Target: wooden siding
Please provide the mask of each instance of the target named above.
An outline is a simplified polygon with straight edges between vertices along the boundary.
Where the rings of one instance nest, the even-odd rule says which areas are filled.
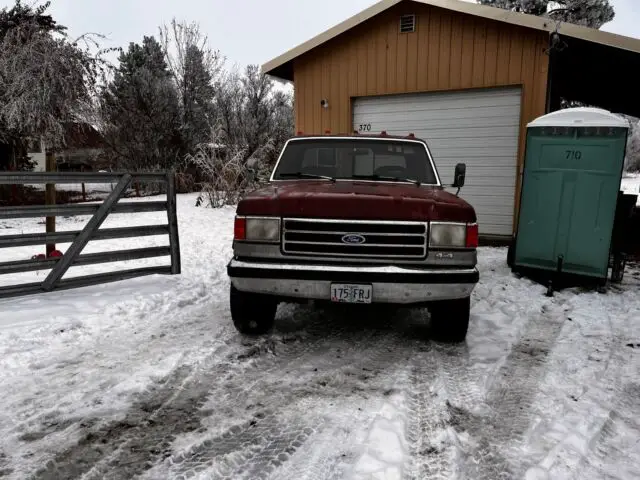
[[[518,161],[521,170],[524,153],[525,127],[528,122],[545,113],[547,86],[548,57],[545,53],[547,38],[545,33],[425,5],[405,2],[377,16],[294,60],[294,70],[296,129],[307,134],[321,134],[328,130],[334,133],[348,133],[352,131],[352,98],[363,96],[520,85],[523,91]],[[407,34],[399,33],[399,17],[403,14],[416,14],[416,32]],[[517,176],[516,211],[518,210],[521,174]],[[322,108],[320,102],[325,97],[329,102],[329,109]]]

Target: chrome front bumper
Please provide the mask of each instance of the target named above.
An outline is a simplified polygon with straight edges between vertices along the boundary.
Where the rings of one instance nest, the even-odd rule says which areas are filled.
[[[479,278],[479,271],[475,268],[437,269],[414,268],[397,266],[337,265],[282,263],[273,263],[232,259],[227,266],[227,272],[235,288],[241,291],[274,295],[279,297],[324,300],[330,300],[330,288],[332,283],[344,283],[372,285],[374,303],[413,304],[441,300],[461,299],[470,296]]]

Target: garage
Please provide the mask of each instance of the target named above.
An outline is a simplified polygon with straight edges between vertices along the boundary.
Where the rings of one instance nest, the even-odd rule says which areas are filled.
[[[448,92],[393,95],[355,98],[353,102],[353,131],[376,133],[384,131],[390,134],[403,135],[413,133],[427,142],[438,168],[443,184],[452,184],[455,165],[460,162],[467,164],[467,181],[459,195],[473,205],[477,212],[480,231],[483,235],[510,235],[513,229],[513,216],[515,199],[518,157],[518,148],[522,93],[520,88],[496,88]]]
[[[436,0],[381,0],[370,7],[263,64],[262,71],[271,77],[294,84],[295,131],[312,135],[367,133],[414,134],[428,141],[443,181],[451,183],[456,162],[467,163],[466,184],[460,194],[476,208],[482,238],[495,242],[510,242],[518,216],[526,144],[525,137],[527,123],[574,100],[616,112],[640,117],[640,96],[629,95],[635,88],[636,76],[624,74],[640,63],[640,40],[568,23],[557,24],[544,18],[462,1]]]

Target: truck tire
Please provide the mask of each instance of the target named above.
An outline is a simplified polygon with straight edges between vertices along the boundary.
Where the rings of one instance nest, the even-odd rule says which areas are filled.
[[[230,307],[232,319],[235,327],[240,333],[250,335],[259,335],[267,333],[274,326],[276,312],[278,303],[275,299],[268,296],[254,293],[238,291],[232,284],[230,290]]]
[[[429,307],[431,319],[431,330],[432,336],[435,340],[452,343],[459,343],[465,340],[468,329],[470,314],[470,297],[462,299],[433,302]]]

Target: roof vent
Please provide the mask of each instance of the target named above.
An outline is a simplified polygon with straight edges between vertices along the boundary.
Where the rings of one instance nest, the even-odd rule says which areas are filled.
[[[400,33],[408,33],[415,32],[416,22],[416,14],[408,14],[400,16]]]

